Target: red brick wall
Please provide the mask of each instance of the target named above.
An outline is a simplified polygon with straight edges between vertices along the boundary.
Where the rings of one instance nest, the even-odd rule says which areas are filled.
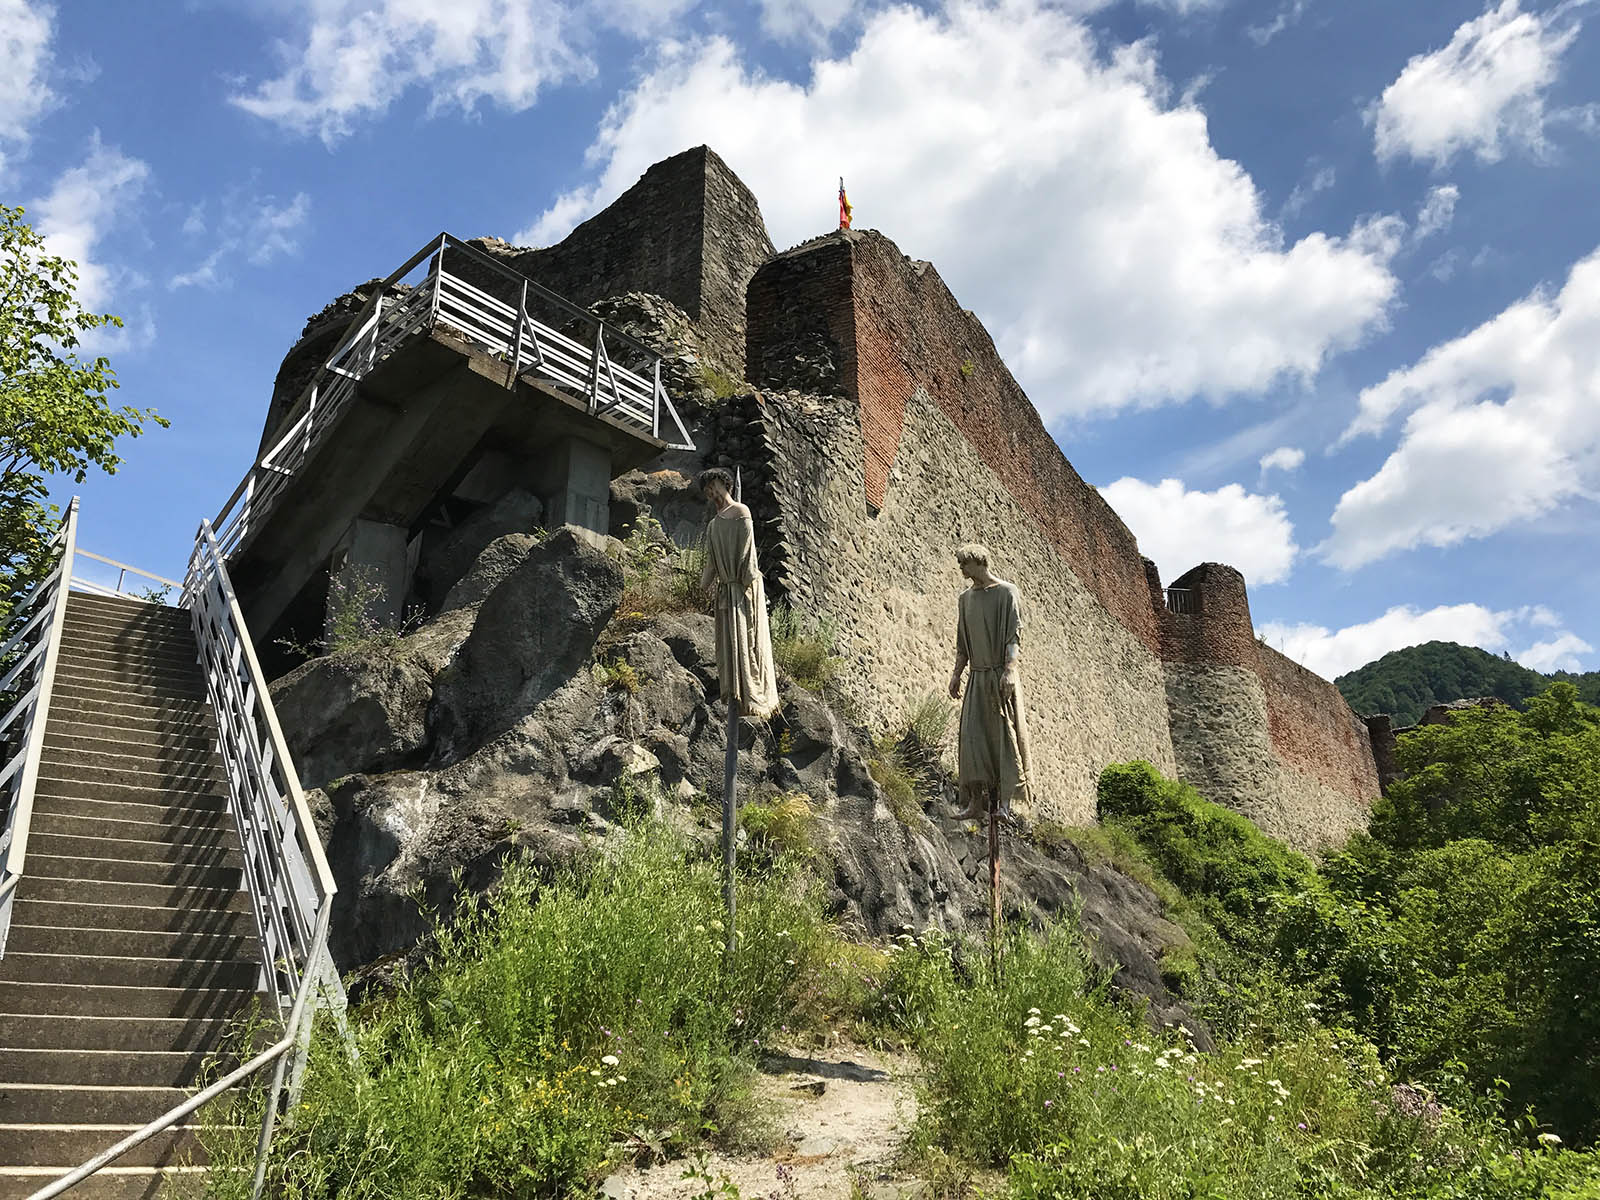
[[[1276,755],[1286,764],[1305,773],[1344,794],[1369,801],[1379,794],[1379,779],[1369,731],[1334,685],[1269,647],[1259,644],[1256,648],[1256,670],[1266,694],[1271,741]]]
[[[1245,582],[1240,572],[1223,564],[1208,563],[1195,567],[1172,583],[1172,588],[1188,590],[1194,612],[1174,613],[1165,608],[1164,594],[1155,596],[1162,635],[1161,657],[1167,661],[1201,665],[1227,665],[1256,670],[1256,644]]]

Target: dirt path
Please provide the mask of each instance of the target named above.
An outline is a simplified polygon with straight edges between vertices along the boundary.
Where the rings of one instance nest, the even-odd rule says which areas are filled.
[[[608,1178],[601,1191],[610,1200],[688,1200],[720,1186],[725,1176],[744,1200],[819,1200],[851,1197],[852,1182],[858,1180],[869,1200],[909,1200],[921,1186],[896,1172],[895,1159],[915,1116],[911,1058],[876,1053],[860,1047],[842,1046],[828,1050],[767,1057],[756,1087],[756,1098],[780,1139],[770,1154],[760,1156],[708,1155],[705,1167],[715,1182],[683,1178],[683,1161],[641,1169],[627,1168]]]

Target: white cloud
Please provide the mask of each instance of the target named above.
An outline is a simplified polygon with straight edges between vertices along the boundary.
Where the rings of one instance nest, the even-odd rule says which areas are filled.
[[[1340,441],[1381,431],[1398,413],[1409,411],[1398,445],[1376,474],[1344,492],[1332,517],[1332,534],[1320,549],[1331,563],[1350,569],[1417,545],[1444,547],[1493,533],[1577,498],[1594,499],[1600,491],[1600,253],[1600,249],[1573,266],[1565,286],[1554,297],[1541,289],[1465,335],[1433,348],[1419,361],[1361,392],[1358,415]]]
[[[1246,171],[1216,154],[1200,109],[1173,101],[1148,42],[1102,54],[1084,24],[1038,0],[955,4],[941,15],[900,7],[872,15],[849,56],[817,61],[803,85],[771,77],[747,65],[726,39],[670,46],[607,114],[590,149],[598,180],[559,198],[519,239],[547,244],[618,195],[664,154],[704,142],[713,145],[754,190],[779,245],[797,242],[832,228],[835,179],[846,177],[859,226],[883,228],[909,254],[933,259],[958,296],[981,314],[1047,418],[1262,390],[1285,376],[1310,378],[1332,352],[1355,344],[1382,321],[1398,287],[1387,258],[1397,248],[1391,223],[1369,220],[1343,239],[1316,232],[1288,246]]]
[[[284,64],[282,74],[247,87],[244,83],[230,99],[244,110],[303,134],[315,133],[330,145],[352,132],[358,122],[382,115],[397,98],[416,87],[431,96],[430,112],[454,107],[469,113],[484,99],[516,112],[529,108],[544,87],[592,77],[596,69],[588,50],[598,29],[618,30],[636,37],[654,33],[695,4],[696,0],[421,0],[296,0],[302,27],[278,48]]]
[[[1545,127],[1552,114],[1545,109],[1545,94],[1559,77],[1562,57],[1580,31],[1571,13],[1586,0],[1563,3],[1542,14],[1521,12],[1519,0],[1506,0],[1459,27],[1446,47],[1413,58],[1367,113],[1375,128],[1375,148],[1380,161],[1404,155],[1441,167],[1459,154],[1472,153],[1482,162],[1499,161],[1509,144],[1539,154],[1545,149]]]
[[[221,270],[226,260],[241,254],[253,265],[264,265],[277,257],[291,257],[299,252],[299,236],[309,217],[310,197],[301,191],[288,203],[278,205],[272,196],[244,199],[236,192],[223,202],[224,216],[221,222],[222,238],[214,249],[193,269],[173,276],[168,283],[169,290],[190,286],[219,287],[229,282]],[[205,229],[201,206],[195,206],[184,226],[184,232],[199,236]]]
[[[1330,166],[1322,166],[1307,181],[1296,185],[1283,207],[1281,215],[1286,218],[1298,215],[1315,195],[1332,188],[1336,182],[1336,171]]]
[[[34,123],[55,99],[46,81],[52,58],[50,45],[54,34],[54,7],[23,0],[0,0],[0,60],[7,68],[0,72],[0,179],[4,176],[6,165],[5,143],[10,143],[22,150],[26,149]]]
[[[1536,643],[1515,656],[1522,665],[1547,674],[1557,670],[1579,672],[1585,668],[1579,656],[1593,653],[1594,647],[1576,635],[1569,632],[1551,640]]]
[[[59,176],[48,193],[29,206],[36,230],[44,237],[47,252],[75,261],[78,273],[77,300],[88,311],[106,308],[118,286],[131,279],[129,272],[100,262],[96,253],[99,243],[120,222],[128,217],[131,206],[139,199],[149,175],[147,163],[123,154],[119,149],[104,145],[96,132],[84,162]]]
[[[771,36],[782,39],[800,39],[820,41],[837,29],[861,7],[856,0],[760,0],[762,28]]]
[[[1276,469],[1291,472],[1298,470],[1304,463],[1306,456],[1304,449],[1284,446],[1276,449],[1262,456],[1258,463],[1263,476],[1270,470]]]
[[[1293,527],[1278,496],[1249,494],[1237,483],[1209,492],[1190,490],[1178,479],[1167,479],[1156,485],[1126,477],[1098,490],[1137,537],[1143,554],[1155,561],[1164,579],[1171,579],[1204,561],[1224,562],[1241,571],[1249,585],[1278,583],[1288,578],[1298,550],[1293,538]]]
[[[1456,207],[1460,196],[1459,188],[1455,184],[1432,187],[1427,195],[1419,212],[1415,226],[1414,238],[1419,241],[1447,229],[1453,221]]]
[[[1263,47],[1289,28],[1299,23],[1309,5],[1309,0],[1292,0],[1282,6],[1271,21],[1256,25],[1248,26],[1245,31],[1247,37],[1258,47]]]
[[[1478,604],[1466,603],[1419,610],[1411,606],[1395,606],[1376,619],[1334,631],[1314,624],[1265,623],[1257,631],[1269,644],[1329,680],[1362,666],[1389,652],[1436,640],[1475,646],[1494,653],[1511,649],[1523,624],[1547,625],[1532,613],[1561,622],[1547,608],[1495,611]],[[1515,656],[1519,662],[1536,670],[1581,669],[1577,657],[1594,649],[1571,632],[1563,632],[1555,638],[1535,644]]]

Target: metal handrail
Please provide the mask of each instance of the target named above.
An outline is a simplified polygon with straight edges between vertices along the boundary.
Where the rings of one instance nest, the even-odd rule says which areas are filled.
[[[508,364],[511,382],[526,373],[583,401],[591,415],[606,415],[647,430],[654,439],[673,429],[669,449],[695,448],[661,381],[661,354],[591,313],[449,233],[441,233],[378,284],[331,355],[324,360],[276,431],[276,441],[263,452],[211,522],[225,557],[243,547],[354,396],[358,383],[411,336],[442,326]],[[449,263],[469,264],[505,282],[515,302],[495,296],[448,267]],[[593,338],[578,339],[533,316],[531,305],[554,311],[561,319],[592,328]],[[642,373],[614,360],[612,350],[625,350],[644,359]],[[403,282],[426,261],[428,271],[413,284]]]
[[[209,522],[201,521],[181,601],[191,613],[228,782],[230,804],[238,828],[245,873],[263,956],[267,986],[280,1017],[284,1015],[304,973],[323,969],[312,955],[316,915],[337,890],[306,801],[221,553]]]
[[[59,557],[49,574],[32,588],[9,616],[15,621],[37,608],[0,650],[0,663],[19,653],[20,657],[0,682],[0,694],[7,694],[20,683],[25,691],[0,721],[0,742],[9,748],[0,776],[0,957],[3,955],[11,921],[15,891],[23,874],[47,716],[54,686],[76,544],[79,499],[74,496],[48,549],[54,552],[59,545]]]
[[[104,596],[133,598],[122,588],[129,573],[151,580],[168,588],[182,588],[182,583],[117,560],[85,550],[78,549],[77,556],[110,566],[118,569],[118,578],[115,586],[103,584],[75,575],[71,579],[71,585],[74,589]]]

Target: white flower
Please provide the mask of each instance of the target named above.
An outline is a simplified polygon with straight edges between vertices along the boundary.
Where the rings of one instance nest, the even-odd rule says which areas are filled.
[[[1546,1132],[1538,1135],[1537,1141],[1546,1145],[1558,1145],[1562,1144],[1562,1139],[1555,1133]]]
[[[1042,1011],[1036,1007],[1031,1007],[1028,1011],[1030,1015],[1038,1016]]]
[[[619,1064],[619,1060],[616,1055],[607,1054],[600,1060],[604,1065],[611,1066],[615,1066]]]
[[[1024,1023],[1024,1026],[1028,1028],[1034,1028],[1040,1025],[1040,1018],[1036,1015],[1027,1018]]]

